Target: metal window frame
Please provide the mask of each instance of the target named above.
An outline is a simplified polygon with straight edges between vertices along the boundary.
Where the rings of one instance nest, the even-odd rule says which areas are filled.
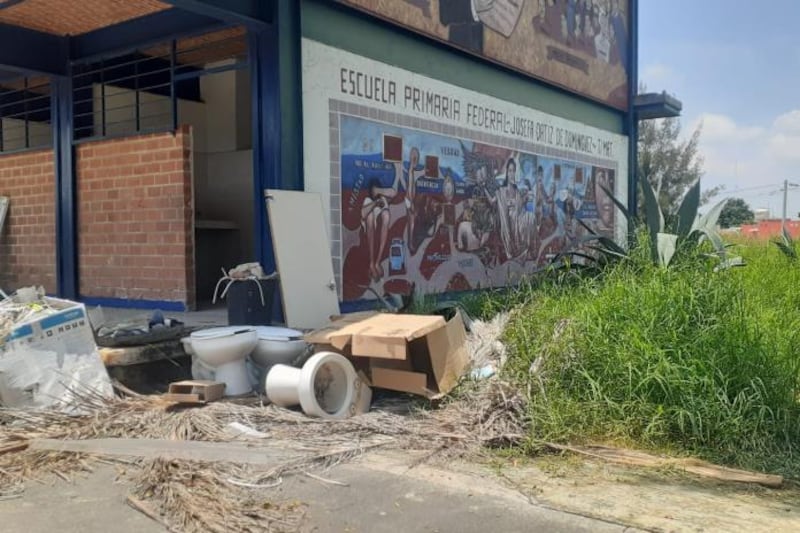
[[[179,102],[180,96],[177,83],[198,79],[204,76],[252,68],[249,53],[229,56],[236,61],[228,65],[203,68],[178,63],[181,55],[241,39],[246,46],[249,38],[245,35],[231,37],[181,50],[177,47],[180,39],[175,38],[150,45],[148,48],[164,45],[169,46],[169,53],[150,56],[143,54],[141,50],[128,50],[125,54],[98,58],[80,63],[73,63],[73,80],[83,80],[87,87],[79,86],[80,91],[99,84],[101,90],[99,98],[92,93],[91,98],[73,99],[73,105],[88,104],[92,110],[73,114],[73,118],[94,117],[99,106],[101,124],[79,125],[73,119],[73,145],[108,139],[176,131],[179,125]],[[170,110],[170,116],[163,126],[142,127],[142,119],[152,115],[143,114],[142,108],[152,102],[142,102],[141,92],[153,92],[153,88],[167,90]],[[133,127],[122,132],[109,134],[108,112],[127,108],[134,109],[134,118],[116,123],[132,122]],[[108,107],[108,99],[125,92],[109,93],[108,86],[131,91],[134,95],[134,104],[113,108]],[[142,79],[153,75],[166,75],[166,82],[144,87],[139,86]],[[157,60],[168,60],[168,66],[157,65],[153,71],[140,72],[140,64]],[[132,67],[133,73],[110,79],[107,73]],[[143,57],[117,62],[112,60],[141,53]],[[100,134],[85,135],[80,132],[91,128],[93,133],[97,131],[99,126]],[[119,85],[120,82],[133,83],[133,88]],[[206,34],[207,32],[181,37],[181,39]],[[89,70],[80,71],[82,66]],[[99,82],[93,79],[97,77],[101,78]],[[192,70],[181,71],[188,68]]]
[[[52,98],[52,78],[48,77],[48,81],[44,83],[30,86],[30,76],[22,75],[14,80],[22,80],[22,88],[5,92],[4,95],[13,95],[18,93],[26,96],[19,101],[0,104],[0,110],[13,106],[22,106],[22,111],[6,116],[0,113],[0,156],[41,150],[46,149],[52,145],[55,134],[53,123],[54,112]],[[22,123],[19,127],[13,127],[14,132],[18,129],[22,134],[11,139],[16,145],[21,139],[23,147],[7,149],[5,135],[13,130],[2,123],[3,119],[9,119],[18,121]],[[31,123],[49,126],[50,132],[49,136],[31,134]],[[45,112],[49,115],[49,120],[31,120],[30,115]],[[50,92],[45,94],[31,93],[32,90],[42,87],[50,87]],[[42,101],[47,103],[40,108],[30,109],[30,103]],[[31,142],[33,138],[42,139],[36,143]],[[30,93],[37,96],[26,97]]]

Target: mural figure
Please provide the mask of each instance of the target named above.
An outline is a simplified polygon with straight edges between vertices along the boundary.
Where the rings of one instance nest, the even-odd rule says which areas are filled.
[[[409,154],[409,158],[408,167],[404,174],[401,173],[401,183],[406,192],[404,203],[406,208],[408,220],[407,227],[406,240],[409,250],[412,255],[416,252],[416,237],[415,230],[417,215],[417,211],[415,206],[416,192],[416,183],[419,176],[424,174],[424,170],[420,165],[420,153],[417,147],[411,147]]]
[[[368,193],[365,197],[361,207],[362,229],[366,234],[369,250],[369,273],[373,281],[379,281],[384,277],[385,272],[380,262],[381,257],[387,244],[390,221],[389,201],[397,195],[399,179],[401,170],[399,162],[396,166],[396,177],[392,187],[381,187],[379,178],[375,177],[371,178],[368,185]]]
[[[502,185],[498,188],[493,199],[493,203],[496,208],[500,225],[500,233],[506,257],[511,258],[517,257],[519,253],[520,219],[526,198],[524,194],[519,190],[516,179],[516,162],[513,158],[509,158],[506,164],[505,174]]]

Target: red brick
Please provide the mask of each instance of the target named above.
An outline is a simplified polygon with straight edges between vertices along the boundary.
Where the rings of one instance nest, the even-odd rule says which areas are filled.
[[[45,150],[0,156],[0,173],[3,195],[11,198],[6,227],[0,239],[0,285],[7,289],[28,285],[43,285],[48,292],[54,292],[56,288],[55,257],[55,228],[53,213],[55,209],[55,185],[52,150]]]
[[[78,147],[77,158],[79,198],[80,246],[81,290],[83,295],[170,300],[178,299],[192,305],[194,296],[193,284],[186,281],[194,275],[191,217],[192,217],[191,186],[191,152],[183,147],[191,147],[190,129],[174,134],[157,134],[84,144]],[[165,277],[163,270],[168,263],[169,277],[179,277],[180,283]]]

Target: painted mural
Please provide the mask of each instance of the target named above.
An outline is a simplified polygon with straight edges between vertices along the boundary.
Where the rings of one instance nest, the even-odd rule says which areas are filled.
[[[344,3],[433,37],[462,49],[618,108],[626,109],[627,101],[629,28],[628,21],[629,0],[338,0]]]
[[[608,168],[543,156],[341,114],[339,132],[341,175],[342,291],[343,301],[374,297],[374,293],[404,293],[414,290],[424,293],[438,293],[508,285],[545,264],[557,253],[577,246],[586,226],[613,238],[615,224],[613,203],[602,189],[614,191],[615,172]]]

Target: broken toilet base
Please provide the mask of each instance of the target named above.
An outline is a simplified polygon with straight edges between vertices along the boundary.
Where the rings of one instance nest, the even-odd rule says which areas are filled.
[[[361,414],[368,411],[371,399],[371,389],[357,374],[352,364],[342,355],[331,352],[321,352],[312,356],[300,369],[280,364],[273,366],[267,375],[265,386],[266,393],[271,402],[279,406],[288,407],[299,404],[306,415],[329,419],[339,419]]]

